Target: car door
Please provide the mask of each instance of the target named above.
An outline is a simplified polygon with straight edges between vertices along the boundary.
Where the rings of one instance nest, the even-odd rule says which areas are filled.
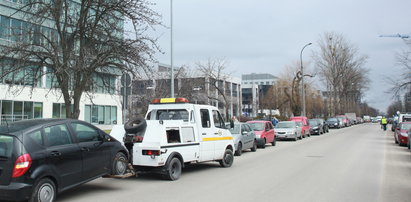
[[[110,152],[110,143],[104,141],[104,138],[100,131],[93,127],[79,122],[71,122],[70,125],[74,135],[78,142],[79,147],[80,147],[83,160],[82,164],[83,168],[82,175],[83,180],[85,180],[101,175],[109,173],[111,168],[110,167],[111,163]]]
[[[71,136],[67,126],[64,122],[63,124],[52,125],[44,127],[43,130],[46,147],[46,161],[53,169],[59,179],[59,188],[63,188],[81,182],[82,164],[82,156],[81,151],[78,145],[73,141],[73,137]]]
[[[200,109],[200,121],[201,121],[199,129],[200,143],[200,150],[201,154],[200,157],[201,161],[206,161],[213,160],[214,156],[215,140],[214,142],[215,134],[214,126],[213,128],[212,125],[210,113],[209,109],[204,108],[206,109]]]
[[[248,126],[244,124],[242,124],[241,127],[241,138],[243,141],[244,146],[243,147],[244,149],[248,149],[248,148],[252,147],[252,139],[249,137],[251,137],[250,132],[250,130]]]
[[[215,149],[214,152],[214,159],[222,159],[222,158],[224,154],[227,143],[227,141],[229,137],[227,137],[227,129],[225,129],[225,125],[224,120],[218,110],[212,110],[213,120],[213,124],[212,126],[214,134]]]

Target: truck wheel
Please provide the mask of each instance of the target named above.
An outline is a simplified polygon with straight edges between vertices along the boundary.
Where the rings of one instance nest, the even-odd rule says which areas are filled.
[[[147,125],[146,121],[145,119],[141,117],[137,117],[137,118],[130,119],[129,121],[124,124],[124,128],[127,133],[131,133],[134,134],[142,131],[146,129]]]
[[[115,157],[112,163],[112,169],[111,174],[114,175],[123,175],[125,174],[127,170],[128,160],[126,156],[121,152],[118,152]]]
[[[174,181],[179,179],[181,175],[182,170],[182,166],[181,162],[178,158],[174,157],[173,158],[169,163],[166,168],[166,170],[164,174],[164,177],[165,179]]]
[[[234,158],[233,152],[229,149],[226,149],[225,153],[224,154],[223,159],[219,161],[220,165],[225,168],[230,167],[232,166]]]
[[[242,154],[242,145],[241,141],[238,145],[237,151],[235,153],[236,156],[241,156]]]
[[[253,145],[253,147],[251,149],[252,152],[255,152],[257,149],[257,145],[256,140],[254,140]]]
[[[51,179],[47,178],[42,178],[44,179],[41,179],[35,184],[31,198],[30,197],[29,202],[42,202],[46,201],[47,202],[51,202],[55,201],[56,195],[56,187],[54,183]]]

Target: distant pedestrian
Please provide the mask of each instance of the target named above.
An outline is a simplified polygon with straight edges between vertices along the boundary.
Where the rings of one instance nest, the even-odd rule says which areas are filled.
[[[237,116],[233,116],[232,119],[233,122],[239,122],[237,118],[235,117]]]
[[[279,121],[274,117],[272,120],[273,127],[274,126],[276,126]]]
[[[387,125],[387,119],[383,116],[381,120],[381,124],[384,131],[386,131]]]

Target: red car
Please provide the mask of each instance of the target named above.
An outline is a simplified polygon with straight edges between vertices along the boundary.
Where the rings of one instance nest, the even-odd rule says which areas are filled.
[[[246,122],[249,123],[251,127],[254,131],[256,135],[257,141],[257,146],[261,148],[265,148],[265,146],[267,143],[271,143],[273,147],[274,146],[276,145],[276,140],[275,135],[274,128],[271,122],[269,121],[250,121]]]
[[[397,128],[396,128],[394,133],[395,143],[400,145],[401,146],[407,146],[408,142],[408,132],[411,128],[411,122],[402,122],[398,124]]]
[[[335,117],[339,117],[343,118],[343,122],[345,127],[346,127],[350,126],[350,122],[347,116],[345,115],[338,115]]]
[[[302,122],[301,131],[302,137],[305,138],[306,136],[310,137],[310,127],[308,123],[308,118],[304,116],[300,116],[296,117],[292,117],[288,120],[291,121]]]

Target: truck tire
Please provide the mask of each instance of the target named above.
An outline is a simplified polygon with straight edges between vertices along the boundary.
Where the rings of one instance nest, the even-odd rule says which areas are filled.
[[[234,159],[234,157],[233,153],[230,149],[226,149],[225,153],[224,154],[223,159],[219,160],[220,165],[225,168],[231,167],[233,163]]]
[[[181,175],[182,171],[182,166],[181,162],[177,157],[173,157],[170,162],[166,165],[166,170],[163,176],[164,176],[165,179],[174,181],[179,179]]]
[[[127,133],[131,133],[134,134],[145,130],[147,126],[146,120],[144,118],[140,117],[136,117],[131,119],[127,122],[124,124],[124,128]]]
[[[51,202],[55,201],[57,193],[56,190],[56,186],[54,182],[51,179],[47,178],[43,178],[41,179],[35,183],[33,191],[30,200],[29,198],[29,202],[40,202],[44,201]]]

